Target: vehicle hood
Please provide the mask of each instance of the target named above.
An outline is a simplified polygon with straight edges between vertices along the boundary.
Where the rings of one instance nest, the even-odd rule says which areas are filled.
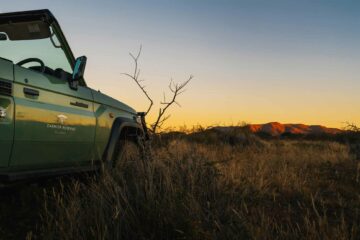
[[[136,115],[137,113],[134,109],[120,101],[117,100],[113,98],[98,91],[91,89],[94,100],[94,102],[112,107],[116,109],[128,112],[128,113]]]

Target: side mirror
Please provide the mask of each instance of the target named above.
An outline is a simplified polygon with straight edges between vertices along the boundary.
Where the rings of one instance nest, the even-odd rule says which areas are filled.
[[[73,89],[77,89],[78,85],[79,79],[83,78],[85,70],[87,59],[86,55],[81,57],[78,57],[75,62],[74,70],[73,72],[72,79],[70,83],[70,87]]]

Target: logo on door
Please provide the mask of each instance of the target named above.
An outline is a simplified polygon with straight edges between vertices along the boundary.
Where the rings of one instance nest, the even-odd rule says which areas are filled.
[[[57,116],[57,122],[56,124],[52,124],[48,123],[47,126],[47,128],[53,129],[57,130],[53,133],[64,135],[62,134],[67,134],[67,132],[72,132],[76,131],[76,128],[72,126],[66,126],[65,123],[66,122],[68,118],[66,115],[62,114],[58,115]]]
[[[5,118],[6,116],[6,109],[5,109],[1,107],[0,108],[0,118]]]
[[[65,121],[69,118],[66,116],[61,114],[57,116],[58,120],[58,123],[62,125],[64,125]]]

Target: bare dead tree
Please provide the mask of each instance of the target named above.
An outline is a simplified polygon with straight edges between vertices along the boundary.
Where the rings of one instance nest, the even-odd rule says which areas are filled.
[[[153,101],[145,89],[146,86],[140,83],[145,81],[139,79],[140,74],[140,70],[138,67],[138,61],[142,51],[142,47],[140,44],[140,47],[136,57],[131,53],[129,53],[134,62],[134,70],[133,74],[126,73],[122,73],[125,75],[129,77],[133,80],[134,80],[137,85],[141,90],[149,101],[150,103],[148,108],[144,115],[146,115],[149,113],[153,105]]]
[[[360,128],[355,124],[354,123],[346,122],[346,125],[345,130],[347,130],[355,132],[360,132]]]
[[[188,84],[193,78],[191,74],[190,77],[185,81],[181,83],[174,83],[172,78],[169,84],[169,89],[172,94],[170,101],[167,101],[164,93],[164,99],[159,103],[164,107],[160,107],[158,115],[155,122],[150,125],[150,132],[154,133],[163,126],[164,122],[169,119],[171,115],[167,115],[165,114],[171,106],[175,104],[181,107],[181,106],[177,101],[178,96],[182,94],[186,90],[185,88]],[[141,90],[149,101],[149,106],[145,114],[146,116],[150,111],[154,103],[152,99],[145,89],[145,85],[140,84],[145,81],[139,79],[140,74],[140,70],[138,66],[138,61],[140,57],[142,51],[142,47],[141,45],[138,52],[136,55],[129,53],[134,62],[134,71],[132,74],[126,73],[122,73],[133,80],[134,80],[137,85]]]

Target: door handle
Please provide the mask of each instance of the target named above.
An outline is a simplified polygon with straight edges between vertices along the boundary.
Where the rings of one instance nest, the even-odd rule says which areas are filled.
[[[79,102],[70,102],[70,106],[71,105],[84,108],[88,108],[88,104],[83,103]]]
[[[39,91],[34,89],[24,88],[23,91],[25,95],[35,96],[39,96]]]

